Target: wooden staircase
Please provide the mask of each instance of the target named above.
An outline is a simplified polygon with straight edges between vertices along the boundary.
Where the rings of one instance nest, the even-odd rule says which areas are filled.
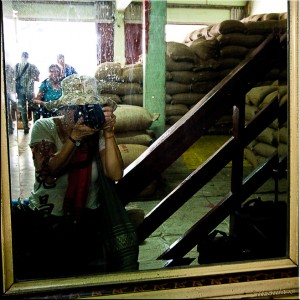
[[[124,206],[130,202],[145,188],[176,160],[196,141],[223,115],[227,113],[230,108],[233,112],[233,136],[205,162],[201,165],[184,180],[170,193],[146,216],[144,221],[138,229],[139,242],[143,241],[148,237],[163,223],[232,160],[232,168],[231,189],[217,205],[197,222],[163,253],[157,259],[170,260],[168,266],[179,265],[184,256],[195,246],[201,238],[206,236],[261,186],[266,181],[274,175],[274,171],[285,171],[287,167],[287,158],[279,160],[278,155],[274,155],[250,174],[247,178],[243,179],[243,149],[274,120],[277,119],[281,125],[287,120],[287,104],[279,105],[279,101],[275,100],[258,113],[254,119],[245,126],[245,95],[250,89],[258,84],[278,60],[285,61],[287,56],[286,51],[287,35],[272,34],[239,65],[204,97],[185,115],[150,146],[139,158],[126,168],[124,176],[117,184],[117,188]]]

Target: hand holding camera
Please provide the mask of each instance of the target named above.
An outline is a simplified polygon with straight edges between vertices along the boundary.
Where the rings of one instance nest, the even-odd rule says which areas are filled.
[[[114,131],[114,126],[116,122],[116,117],[113,113],[113,108],[110,106],[103,106],[103,107],[99,104],[88,104],[86,105],[82,105],[78,106],[74,114],[74,119],[75,125],[73,129],[73,134],[76,136],[77,140],[81,140],[83,137],[94,134],[97,131],[101,129],[106,132],[109,133]],[[85,124],[87,126],[81,126]]]
[[[116,117],[113,113],[113,108],[110,106],[106,106],[104,107],[103,108],[103,112],[105,117],[105,121],[102,129],[107,132],[112,132],[114,131],[114,127],[116,122]]]

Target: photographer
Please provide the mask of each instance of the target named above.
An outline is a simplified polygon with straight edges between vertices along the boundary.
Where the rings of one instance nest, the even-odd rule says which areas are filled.
[[[95,78],[86,76],[72,75],[62,81],[62,97],[56,101],[49,103],[48,108],[57,111],[59,116],[40,119],[35,122],[31,132],[30,143],[36,174],[36,178],[33,189],[29,198],[29,206],[19,202],[19,207],[13,207],[13,232],[18,249],[17,257],[23,257],[24,251],[32,258],[30,267],[35,262],[38,270],[41,259],[43,263],[43,272],[50,274],[59,270],[63,273],[71,270],[71,274],[87,267],[100,271],[132,270],[137,269],[138,246],[136,241],[135,232],[128,233],[124,228],[122,245],[116,245],[116,248],[126,247],[124,256],[131,253],[126,267],[122,266],[123,257],[120,257],[120,264],[110,267],[118,258],[117,254],[114,258],[109,256],[110,249],[104,249],[102,238],[105,227],[109,225],[104,223],[103,212],[105,206],[98,177],[105,176],[114,182],[120,180],[123,175],[123,161],[114,134],[114,126],[117,120],[113,112],[117,105],[111,100],[101,101],[97,94],[97,87]],[[21,227],[24,220],[24,212],[28,215],[26,227],[31,234],[25,237]],[[24,261],[19,259],[20,272],[25,269]],[[117,208],[122,212],[126,209],[122,206]],[[101,167],[99,170],[99,159]]]

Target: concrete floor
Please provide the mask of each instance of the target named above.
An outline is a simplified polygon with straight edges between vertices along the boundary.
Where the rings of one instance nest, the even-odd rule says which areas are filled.
[[[225,168],[202,189],[198,192],[182,207],[145,240],[140,246],[140,252],[139,256],[140,270],[162,268],[168,262],[155,259],[167,249],[198,220],[203,216],[228,193],[230,186],[230,168]],[[34,181],[34,170],[31,157],[31,152],[28,146],[29,140],[29,135],[25,135],[22,129],[16,130],[16,123],[14,134],[9,136],[9,141],[11,172],[12,199],[16,199],[20,197],[21,199],[28,198]],[[146,214],[152,210],[159,202],[192,171],[187,169],[180,157],[162,175],[162,179],[156,192],[153,196],[127,204],[144,210]],[[274,181],[270,180],[262,186],[252,198],[259,196],[264,200],[274,200]],[[279,200],[286,200],[286,181],[282,181],[280,187]],[[197,265],[197,261],[198,253],[195,246],[186,256],[194,259],[191,265]],[[229,218],[227,218],[216,228],[222,231],[228,232],[229,226]],[[245,175],[253,169],[248,167],[245,171]]]

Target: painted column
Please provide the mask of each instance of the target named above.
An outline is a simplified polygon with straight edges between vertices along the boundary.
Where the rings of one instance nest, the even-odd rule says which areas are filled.
[[[143,0],[144,10],[144,48],[143,63],[144,67],[143,90],[143,105],[150,113],[159,113],[160,115],[159,119],[153,123],[151,128],[154,132],[157,138],[165,132],[165,97],[166,93],[165,88],[165,81],[166,65],[165,61],[166,49],[165,35],[166,13],[166,1],[150,0]]]
[[[114,61],[117,62],[121,63],[121,65],[125,65],[125,60],[126,62],[125,55],[125,43],[124,14],[124,10],[116,10],[115,12],[115,16],[114,37]]]

